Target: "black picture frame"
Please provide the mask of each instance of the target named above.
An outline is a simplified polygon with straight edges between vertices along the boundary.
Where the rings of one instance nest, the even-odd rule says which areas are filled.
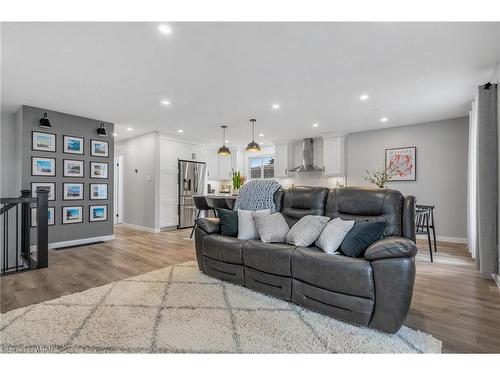
[[[63,135],[63,142],[62,149],[64,154],[79,155],[84,155],[85,153],[85,139],[82,137],[70,135]],[[82,147],[81,148],[81,152],[76,152],[66,151],[66,139],[68,138],[73,138],[81,140],[81,143]]]
[[[56,177],[56,169],[57,163],[56,158],[51,158],[36,156],[31,156],[31,176],[42,177]],[[52,160],[53,162],[53,174],[38,174],[34,173],[34,159],[43,159]]]
[[[31,209],[30,207],[30,227],[37,227],[37,225],[34,225],[33,220],[33,212],[37,209],[36,207],[32,207]],[[56,219],[55,218],[55,207],[53,206],[48,207],[48,209],[49,213],[51,210],[53,213],[53,222],[52,224],[48,223],[48,226],[54,226],[55,224]]]
[[[109,195],[108,184],[106,183],[90,183],[89,190],[89,200],[93,200],[100,201],[108,200]],[[93,188],[91,188],[95,185],[106,185],[106,198],[93,198],[92,196],[92,192]]]
[[[63,177],[72,178],[84,178],[85,175],[84,170],[84,166],[85,164],[83,160],[71,159],[63,159]],[[82,174],[81,176],[69,175],[66,174],[66,162],[70,162],[68,161],[81,163],[81,168]]]
[[[387,152],[389,151],[407,149],[413,149],[414,155],[414,178],[412,179],[396,180],[391,179],[386,182],[413,182],[417,180],[417,147],[415,146],[406,146],[404,147],[398,147],[385,149],[384,154],[384,169],[387,168]]]
[[[109,158],[109,141],[98,140],[96,139],[91,139],[90,142],[90,155],[94,157]],[[106,155],[95,154],[94,149],[94,145],[96,142],[101,143],[106,143]]]
[[[31,150],[34,151],[39,152],[43,152],[56,153],[57,151],[57,138],[55,133],[42,132],[40,131],[32,130]],[[35,133],[49,135],[53,137],[54,139],[54,150],[46,150],[38,148],[35,148],[34,142],[35,134]]]
[[[99,222],[108,221],[109,217],[108,212],[109,208],[108,204],[102,204],[100,205],[89,205],[89,214],[88,221],[91,222]],[[106,218],[104,219],[96,220],[92,220],[92,208],[95,207],[101,207],[104,206],[106,207]]]
[[[35,182],[31,182],[31,187],[32,197],[35,197],[36,190],[33,189],[35,184],[42,185],[46,186],[51,185],[53,186],[53,199],[50,199],[50,195],[49,193],[48,200],[49,201],[55,201],[56,199],[56,183],[54,182],[41,182],[33,181]]]
[[[83,205],[79,205],[81,206],[62,206],[61,209],[61,225],[67,225],[78,224],[83,223],[84,218],[83,217],[84,214]],[[64,222],[64,210],[68,208],[80,208],[81,216],[80,221],[76,222]]]
[[[62,196],[62,200],[65,201],[73,201],[84,200],[85,198],[84,191],[85,191],[84,187],[84,183],[74,182],[65,182],[64,184],[63,182]],[[65,198],[65,193],[66,185],[81,185],[81,197],[77,198]]]
[[[109,177],[109,162],[101,162],[91,161],[90,164],[90,169],[89,171],[91,180],[92,179],[108,179]],[[92,171],[93,165],[95,165],[96,164],[106,164],[106,177],[97,177],[93,176]]]

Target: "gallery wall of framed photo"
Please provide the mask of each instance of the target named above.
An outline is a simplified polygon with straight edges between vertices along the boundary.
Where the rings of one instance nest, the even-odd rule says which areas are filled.
[[[113,165],[114,143],[113,137],[114,125],[106,122],[30,106],[22,106],[18,113],[18,121],[23,129],[20,133],[22,148],[20,155],[22,167],[21,188],[31,190],[35,197],[37,187],[49,188],[49,243],[59,243],[89,238],[96,238],[113,235]],[[51,128],[41,128],[39,120],[43,117],[45,112],[51,124]],[[108,136],[98,136],[97,129],[103,122]],[[36,207],[31,210],[33,232],[36,227]]]

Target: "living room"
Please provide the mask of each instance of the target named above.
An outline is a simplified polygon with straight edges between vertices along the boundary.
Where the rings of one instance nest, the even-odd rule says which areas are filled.
[[[12,353],[140,354],[206,353],[377,354],[500,353],[499,148],[500,21],[461,18],[454,22],[253,22],[238,22],[230,16],[223,22],[181,22],[169,17],[138,22],[70,22],[72,17],[58,19],[65,22],[1,22],[1,215],[2,253],[0,350],[7,359]]]

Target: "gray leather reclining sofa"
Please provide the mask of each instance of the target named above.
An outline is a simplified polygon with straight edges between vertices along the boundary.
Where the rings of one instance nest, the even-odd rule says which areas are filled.
[[[394,334],[403,325],[411,303],[415,274],[414,257],[417,251],[415,243],[414,210],[415,198],[411,196],[404,197],[398,190],[351,187],[330,190],[322,187],[293,187],[286,190],[280,190],[274,195],[277,211],[282,213],[290,227],[305,215],[321,215],[359,221],[385,221],[385,237],[371,245],[366,251],[362,259],[326,253],[316,247],[298,247],[283,243],[264,243],[257,239],[243,240],[221,235],[217,219],[198,219],[195,234],[196,255],[199,269],[210,276],[251,288],[342,320],[370,327]]]

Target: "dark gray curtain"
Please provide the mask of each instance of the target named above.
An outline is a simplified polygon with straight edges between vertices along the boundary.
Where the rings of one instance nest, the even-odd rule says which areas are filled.
[[[497,252],[498,230],[497,220],[498,200],[498,138],[497,119],[498,114],[497,93],[497,85],[493,84],[487,89],[482,86],[479,86],[477,124],[477,229],[478,249],[476,259],[476,264],[481,273],[485,275],[497,274],[498,268],[498,256]]]

